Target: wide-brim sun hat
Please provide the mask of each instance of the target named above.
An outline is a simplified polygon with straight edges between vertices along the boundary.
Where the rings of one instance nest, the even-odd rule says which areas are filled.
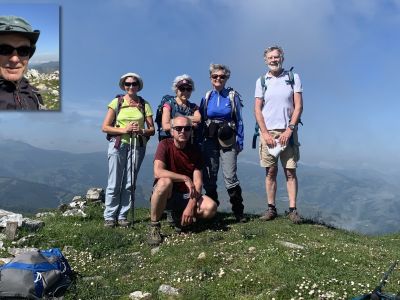
[[[220,145],[224,148],[228,148],[233,146],[235,142],[236,138],[234,129],[232,129],[229,125],[225,125],[225,126],[220,127],[218,131],[218,138]]]
[[[26,37],[30,40],[32,47],[36,44],[40,34],[40,30],[33,30],[32,26],[24,19],[20,17],[16,16],[0,16],[0,34],[7,34],[14,33],[19,34]]]
[[[131,73],[127,73],[121,76],[119,83],[119,88],[120,86],[121,90],[125,91],[124,83],[126,78],[129,77],[133,77],[139,82],[139,86],[138,91],[142,90],[143,86],[143,81],[141,77],[138,74],[130,72]]]

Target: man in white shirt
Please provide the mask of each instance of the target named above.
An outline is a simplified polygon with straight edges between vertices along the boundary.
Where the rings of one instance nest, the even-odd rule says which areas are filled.
[[[260,165],[266,168],[266,189],[267,193],[268,209],[260,219],[267,221],[276,218],[277,214],[275,203],[277,185],[278,161],[279,157],[285,172],[289,201],[289,219],[294,223],[298,224],[301,220],[296,208],[296,202],[298,187],[296,172],[297,162],[300,156],[297,135],[297,125],[299,122],[303,107],[302,92],[302,85],[298,74],[283,69],[284,53],[282,48],[278,46],[273,46],[265,49],[264,54],[264,58],[269,71],[256,81],[254,111],[256,119],[260,129]],[[273,149],[279,145],[285,149],[276,156],[269,153],[268,148]]]

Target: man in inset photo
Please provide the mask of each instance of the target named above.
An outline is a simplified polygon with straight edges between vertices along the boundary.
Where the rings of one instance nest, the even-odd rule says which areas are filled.
[[[36,49],[36,44],[39,38],[40,30],[33,30],[31,25],[23,18],[16,16],[0,16],[0,110],[37,110],[46,109],[43,103],[42,98],[38,91],[34,88],[24,76],[24,74],[27,70],[29,61],[34,54]]]

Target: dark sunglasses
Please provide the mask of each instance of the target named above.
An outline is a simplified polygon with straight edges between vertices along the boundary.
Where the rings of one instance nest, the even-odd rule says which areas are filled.
[[[124,86],[126,87],[137,86],[140,84],[137,82],[124,82]]]
[[[215,74],[211,75],[211,78],[214,79],[220,78],[220,79],[224,80],[228,77],[225,75],[220,75]]]
[[[171,127],[178,132],[182,132],[184,130],[185,132],[189,132],[192,128],[191,126],[173,126],[175,127]]]
[[[191,92],[193,89],[192,88],[187,86],[188,87],[180,86],[182,87],[178,87],[178,90],[182,92],[187,91],[187,92]]]
[[[33,54],[33,48],[29,46],[21,46],[16,48],[10,45],[5,44],[1,44],[3,45],[0,45],[0,55],[7,56],[11,55],[16,49],[17,54],[22,57],[29,56],[32,54]]]

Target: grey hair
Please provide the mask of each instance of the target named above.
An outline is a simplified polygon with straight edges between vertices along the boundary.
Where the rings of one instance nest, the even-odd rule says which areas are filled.
[[[272,45],[274,46],[267,47],[264,51],[264,59],[268,53],[274,51],[274,50],[278,50],[283,60],[284,58],[284,52],[283,48],[277,45]]]
[[[221,64],[215,64],[211,63],[210,66],[209,70],[210,76],[216,71],[220,70],[224,72],[228,79],[230,78],[230,74],[231,72],[228,66]]]
[[[193,79],[187,74],[183,74],[176,77],[173,82],[172,89],[172,90],[176,92],[177,88],[177,83],[181,81],[186,79],[187,80],[191,83],[193,92],[195,89],[195,87]]]
[[[184,115],[182,115],[178,113],[177,113],[174,118],[170,120],[170,125],[172,129],[174,126],[174,119],[179,117],[180,118],[185,118],[188,122],[188,126],[192,126],[192,120],[188,117]]]

